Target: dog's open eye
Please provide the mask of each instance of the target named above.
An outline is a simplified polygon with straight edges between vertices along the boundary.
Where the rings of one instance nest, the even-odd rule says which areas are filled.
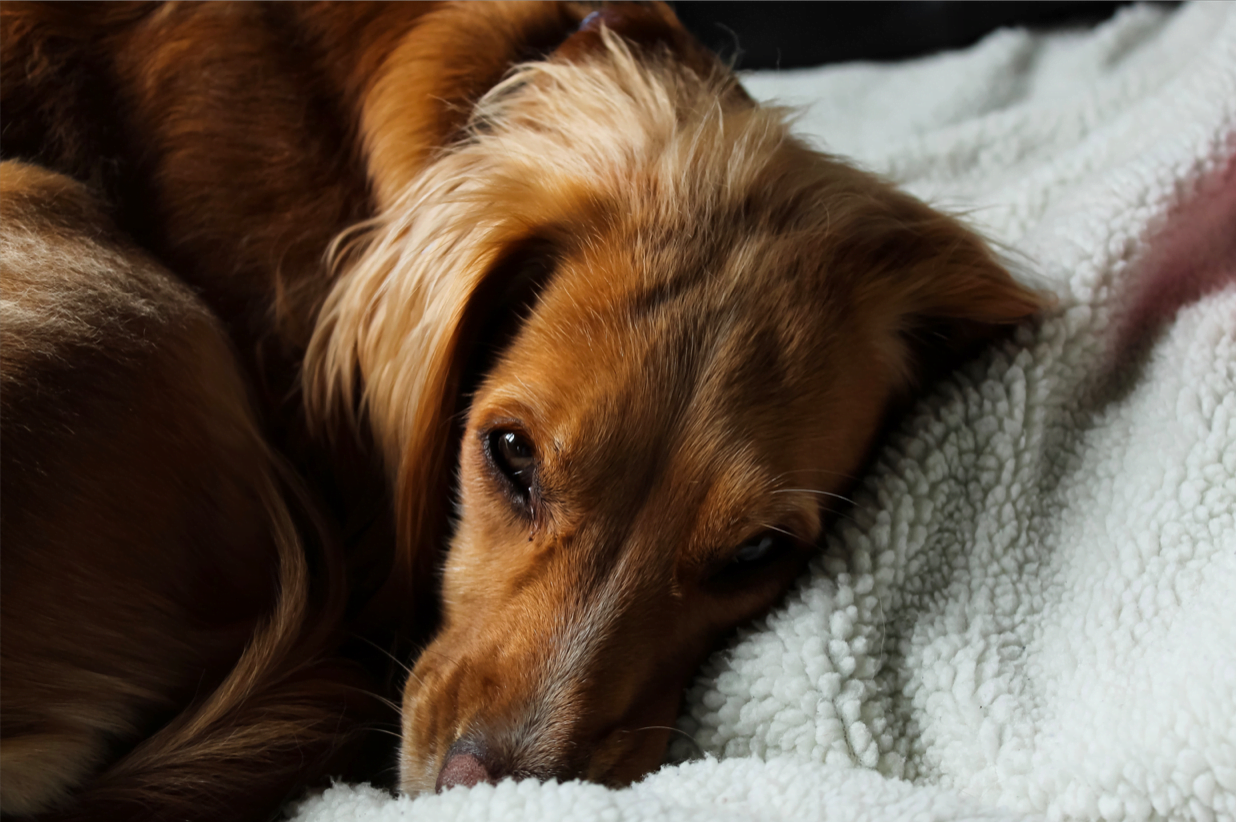
[[[520,434],[508,429],[496,429],[487,436],[486,450],[491,462],[522,498],[526,500],[530,493],[535,469],[535,452],[530,442]]]

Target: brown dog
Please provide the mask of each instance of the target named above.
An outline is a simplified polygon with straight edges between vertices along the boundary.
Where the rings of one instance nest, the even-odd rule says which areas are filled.
[[[27,197],[29,259],[5,260],[5,309],[47,291],[30,323],[61,354],[13,369],[5,344],[4,812],[34,812],[61,802],[82,784],[77,808],[114,800],[130,814],[203,816],[201,800],[231,801],[235,773],[278,758],[279,740],[236,699],[222,712],[180,684],[197,673],[220,692],[251,691],[271,706],[292,693],[324,763],[332,701],[346,678],[310,661],[337,650],[332,607],[312,607],[273,456],[259,445],[240,379],[252,385],[267,437],[296,467],[327,519],[325,543],[346,545],[353,630],[424,630],[432,585],[441,584],[441,628],[411,670],[403,695],[399,785],[409,793],[512,776],[626,783],[657,766],[687,678],[726,631],[770,606],[800,568],[863,461],[890,406],[933,367],[1036,311],[1039,298],[1015,283],[973,233],[877,179],[809,149],[789,135],[781,112],[755,106],[727,70],[689,38],[662,6],[590,9],[568,4],[108,6],[69,10],[4,4],[4,150],[89,182],[129,234],[202,295],[200,302],[153,263],[140,263],[161,296],[127,286],[126,311],[164,302],[185,314],[154,337],[114,329],[110,313],[82,315],[102,372],[130,368],[131,382],[111,381],[137,434],[203,426],[229,407],[241,454],[201,441],[197,451],[163,450],[156,464],[90,409],[72,445],[53,419],[8,390],[51,380],[48,362],[77,363],[80,350],[54,322],[101,275],[146,260],[122,238],[100,241],[101,214],[68,233],[50,228],[60,211],[55,198]],[[107,582],[92,607],[123,599],[139,613],[172,596],[208,627],[213,620],[261,638],[243,656],[233,634],[184,660],[163,654],[149,685],[101,700],[85,685],[48,708],[46,679],[75,683],[102,664],[125,670],[124,645],[76,629],[89,605],[50,594],[76,569]],[[104,481],[132,486],[140,506],[114,512],[129,558],[90,565],[93,520],[54,502],[87,465],[105,464]],[[64,454],[33,505],[9,481],[11,452]],[[6,192],[59,186],[87,204],[91,196],[48,172],[5,164]],[[189,538],[136,528],[134,518],[211,511]],[[370,452],[382,470],[393,528],[390,554],[365,471]],[[61,276],[72,243],[101,243],[112,263]],[[53,623],[61,672],[20,662]],[[168,738],[159,755],[198,763],[195,781],[162,770],[148,747]],[[136,615],[152,643],[178,641],[187,627]],[[210,506],[176,477],[217,475],[224,489]],[[76,373],[55,377],[67,397],[90,397],[91,381]],[[10,583],[11,557],[46,556],[19,582]],[[278,591],[257,583],[278,556],[283,571]],[[108,498],[101,486],[82,486],[76,497],[96,506]],[[220,318],[240,356],[232,363],[211,314]],[[295,768],[270,769],[269,785],[289,787]],[[38,734],[57,736],[56,753],[36,757]],[[317,575],[327,602],[344,571]],[[8,604],[16,584],[49,592]],[[149,365],[125,352],[144,339]],[[238,599],[247,605],[232,619],[222,603]],[[108,448],[103,463],[75,449]],[[171,570],[145,574],[157,555]]]

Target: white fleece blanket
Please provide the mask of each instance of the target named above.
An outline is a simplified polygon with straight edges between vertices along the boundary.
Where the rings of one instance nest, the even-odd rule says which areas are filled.
[[[1059,295],[1059,304],[1038,327],[1029,328],[938,386],[888,443],[819,561],[774,612],[713,657],[689,693],[681,726],[706,757],[666,768],[624,791],[583,784],[502,783],[409,800],[362,786],[337,786],[297,808],[299,822],[354,820],[570,820],[574,822],[915,819],[1236,820],[1236,4],[1200,3],[1172,11],[1132,7],[1093,31],[1049,34],[1003,31],[964,51],[896,65],[852,65],[748,77],[754,95],[806,107],[800,123],[823,147],[886,174],[933,203],[965,212],[1029,275]]]

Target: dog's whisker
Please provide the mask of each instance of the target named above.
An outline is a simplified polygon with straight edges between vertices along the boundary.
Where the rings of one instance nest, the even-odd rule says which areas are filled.
[[[680,735],[688,741],[696,751],[697,756],[703,757],[705,752],[703,748],[697,740],[687,732],[677,727],[660,725],[651,725],[631,730],[633,734],[646,731],[663,730]]]
[[[768,530],[771,530],[785,535],[793,539],[798,539],[797,535],[787,530],[771,524],[765,524],[763,527]]]
[[[835,518],[838,519],[843,519],[856,525],[858,521],[853,516],[846,512],[830,508],[824,507],[821,512],[826,520]]]
[[[380,694],[365,688],[357,686],[342,686],[346,690],[374,700],[389,708],[397,714],[401,711],[401,707],[392,700]]]
[[[392,731],[372,726],[367,729],[368,731],[392,737],[398,740],[402,741],[402,734]]]
[[[385,728],[388,730],[392,730],[397,731],[400,727],[398,723],[390,722],[373,721],[373,722],[368,723],[367,727],[374,728]]]
[[[790,488],[788,489],[778,489],[773,491],[774,494],[789,493],[803,493],[819,495],[838,499],[850,504],[854,503],[853,499],[842,495],[830,492],[811,489],[797,488]]]
[[[377,643],[357,633],[353,632],[350,636],[363,642],[379,652],[388,658],[403,671],[408,675],[412,675],[412,668],[406,663],[397,658],[393,653],[377,644]]]
[[[388,707],[393,711],[397,713],[401,712],[401,706],[394,701],[380,695],[371,693],[369,695]]]

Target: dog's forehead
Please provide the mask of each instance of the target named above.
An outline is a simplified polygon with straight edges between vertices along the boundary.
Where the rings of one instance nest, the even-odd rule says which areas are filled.
[[[845,327],[845,295],[832,293],[808,253],[792,240],[768,231],[722,232],[668,226],[613,234],[561,259],[552,278],[517,338],[513,359],[530,368],[547,370],[542,376],[556,390],[610,396],[619,391],[637,392],[642,403],[661,401],[673,405],[688,399],[738,411],[772,404],[784,409],[788,394],[800,395],[825,376],[829,365],[821,359]]]
[[[489,403],[507,403],[536,418],[528,421],[544,446],[572,459],[577,474],[591,474],[612,483],[618,470],[647,484],[675,473],[677,482],[695,483],[720,477],[782,470],[786,452],[805,446],[806,416],[821,405],[829,386],[830,307],[819,305],[812,288],[803,288],[807,265],[773,238],[756,235],[703,245],[673,241],[673,237],[617,237],[564,260],[489,381],[484,396]]]

